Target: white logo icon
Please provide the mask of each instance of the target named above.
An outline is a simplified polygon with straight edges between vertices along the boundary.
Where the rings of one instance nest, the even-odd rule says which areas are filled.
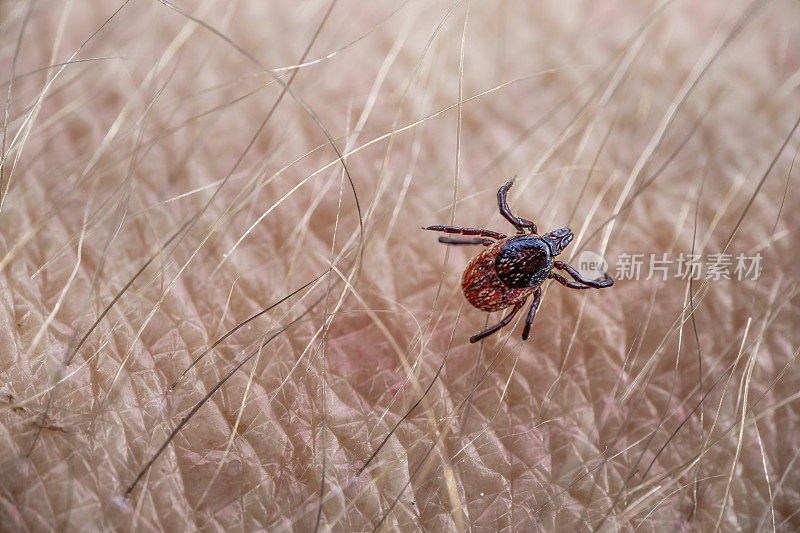
[[[608,263],[602,256],[592,251],[584,250],[578,256],[576,269],[582,277],[591,280],[595,280],[603,278],[608,268]]]

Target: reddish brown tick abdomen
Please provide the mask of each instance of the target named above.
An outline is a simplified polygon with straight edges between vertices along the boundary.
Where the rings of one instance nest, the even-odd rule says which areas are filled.
[[[520,288],[510,288],[500,280],[496,272],[495,261],[506,239],[495,243],[484,250],[473,259],[466,268],[462,276],[462,289],[465,296],[472,305],[479,309],[490,312],[506,308],[520,301],[524,301],[539,285]]]

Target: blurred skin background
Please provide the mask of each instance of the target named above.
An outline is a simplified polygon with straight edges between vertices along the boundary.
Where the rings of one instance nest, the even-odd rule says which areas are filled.
[[[798,398],[798,218],[796,122],[800,113],[800,4],[786,0],[769,2],[358,2],[11,2],[0,4],[4,108],[0,189],[0,520],[8,529],[399,530],[795,530],[800,528]],[[574,265],[581,249],[602,254],[616,283],[603,291],[574,291],[547,281],[530,341],[520,341],[524,312],[501,332],[473,345],[468,337],[502,318],[473,308],[461,296],[460,273],[481,247],[447,247],[419,226],[446,224],[514,231],[497,213],[496,190],[516,174],[508,199],[515,214],[535,221],[541,233],[569,225],[577,237],[559,258]],[[730,279],[678,276],[678,256],[731,254]],[[743,280],[733,274],[737,255],[761,256],[760,273]],[[638,280],[619,267],[630,254],[644,254]],[[651,256],[671,261],[667,276],[649,275]]]

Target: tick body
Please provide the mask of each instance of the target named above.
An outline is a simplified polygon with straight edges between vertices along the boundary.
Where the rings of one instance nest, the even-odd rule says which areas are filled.
[[[500,188],[497,195],[500,213],[515,227],[517,234],[509,237],[503,234],[489,230],[448,226],[430,226],[423,229],[454,234],[477,236],[469,239],[438,238],[444,244],[481,244],[487,247],[470,262],[462,276],[462,289],[466,298],[474,307],[489,312],[512,307],[511,311],[497,324],[471,337],[470,342],[474,343],[496,332],[509,323],[530,297],[532,299],[522,336],[524,341],[529,337],[531,326],[541,295],[541,284],[548,278],[553,279],[572,289],[604,288],[613,285],[613,281],[607,273],[602,280],[591,280],[581,277],[577,271],[568,265],[555,259],[572,240],[573,234],[569,228],[562,228],[539,236],[534,222],[511,215],[506,199],[506,193],[513,184],[512,179]],[[567,272],[574,281],[570,281],[553,271],[557,269]]]

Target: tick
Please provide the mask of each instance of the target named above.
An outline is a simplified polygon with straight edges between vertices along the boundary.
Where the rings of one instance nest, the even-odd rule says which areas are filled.
[[[495,325],[472,336],[469,342],[474,343],[498,331],[508,324],[532,295],[532,300],[527,316],[522,336],[523,341],[529,338],[532,322],[540,301],[542,284],[548,277],[572,289],[604,288],[613,285],[613,280],[606,272],[601,280],[584,279],[573,267],[555,259],[573,239],[573,232],[567,227],[552,231],[540,236],[534,222],[514,216],[509,209],[506,199],[507,192],[513,184],[513,179],[499,188],[497,195],[499,213],[515,227],[517,234],[510,237],[491,230],[438,225],[430,226],[422,229],[453,234],[477,236],[470,239],[455,239],[442,236],[439,241],[446,244],[479,244],[487,247],[470,262],[463,273],[461,283],[464,296],[476,308],[490,312],[512,307],[511,311]],[[564,270],[574,281],[568,280],[552,269]]]

